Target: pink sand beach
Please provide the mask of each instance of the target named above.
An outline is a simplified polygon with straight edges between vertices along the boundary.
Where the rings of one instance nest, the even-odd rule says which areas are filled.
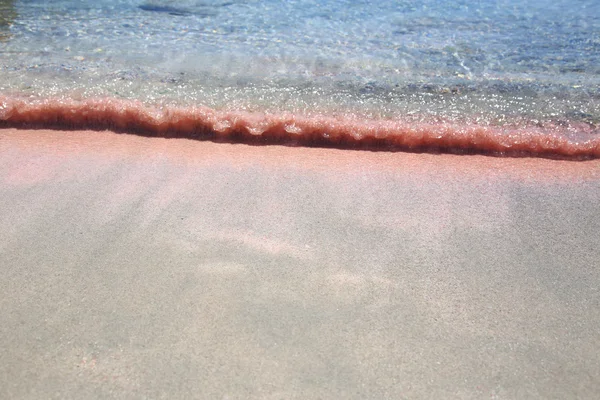
[[[0,130],[0,344],[0,397],[8,398],[130,398],[308,399],[313,398],[399,399],[404,398],[597,398],[600,388],[600,160],[575,161],[471,155],[425,154],[238,144],[144,137],[101,131],[30,130],[7,128]]]

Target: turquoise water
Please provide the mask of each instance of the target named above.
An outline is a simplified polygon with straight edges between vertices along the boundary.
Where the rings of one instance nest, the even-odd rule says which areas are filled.
[[[105,96],[138,100],[154,104],[198,105],[231,110],[313,113],[351,112],[373,118],[415,115],[460,119],[466,116],[488,121],[524,119],[567,119],[597,124],[600,120],[600,4],[596,1],[487,1],[286,1],[187,0],[165,1],[127,0],[68,1],[5,0],[0,2],[2,12],[0,52],[0,92],[6,95],[36,97],[62,96],[75,99]]]

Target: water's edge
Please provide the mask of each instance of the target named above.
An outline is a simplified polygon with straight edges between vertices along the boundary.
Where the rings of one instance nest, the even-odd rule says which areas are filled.
[[[146,136],[173,137],[262,145],[277,144],[391,151],[434,152],[465,154],[478,154],[545,157],[577,160],[600,158],[600,137],[594,125],[578,122],[565,123],[541,122],[534,124],[514,124],[496,125],[433,120],[425,122],[360,118],[351,114],[331,116],[306,116],[289,113],[268,114],[217,110],[205,107],[154,107],[135,101],[106,98],[76,101],[60,99],[28,100],[0,96],[0,127],[109,130]]]

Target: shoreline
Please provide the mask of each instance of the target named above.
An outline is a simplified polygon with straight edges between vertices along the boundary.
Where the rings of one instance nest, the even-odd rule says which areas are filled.
[[[413,116],[411,120],[365,119],[349,115],[328,116],[320,115],[310,117],[291,113],[272,114],[237,111],[221,111],[203,107],[187,108],[146,106],[140,102],[107,98],[81,101],[54,99],[31,101],[16,98],[0,97],[0,128],[84,130],[109,130],[152,137],[185,138],[227,143],[240,143],[256,145],[280,144],[294,146],[387,151],[463,154],[485,154],[495,156],[532,157],[579,160],[600,158],[600,137],[595,123],[560,120],[504,123],[497,125],[489,123],[466,122],[462,123]]]
[[[575,183],[600,179],[600,159],[593,159],[576,161],[533,157],[492,156],[477,154],[462,154],[373,151],[361,149],[346,149],[281,145],[256,145],[241,143],[223,143],[182,138],[148,137],[132,134],[92,130],[74,130],[1,128],[0,133],[0,148],[10,147],[31,153],[77,157],[78,153],[113,159],[123,158],[124,160],[139,161],[147,157],[164,157],[175,164],[190,165],[204,165],[218,162],[238,168],[257,166],[272,169],[283,167],[328,173],[371,170],[380,173],[389,173],[402,175],[419,174],[433,176],[445,174],[454,179],[497,180],[510,180],[535,183],[551,182],[564,183]]]

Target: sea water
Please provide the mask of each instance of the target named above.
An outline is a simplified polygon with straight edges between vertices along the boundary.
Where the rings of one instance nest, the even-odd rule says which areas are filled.
[[[600,3],[593,0],[556,1],[544,0],[363,1],[185,0],[108,0],[82,1],[0,0],[0,123],[4,126],[110,129],[164,136],[183,136],[203,139],[363,147],[386,149],[500,153],[589,158],[600,157]]]

